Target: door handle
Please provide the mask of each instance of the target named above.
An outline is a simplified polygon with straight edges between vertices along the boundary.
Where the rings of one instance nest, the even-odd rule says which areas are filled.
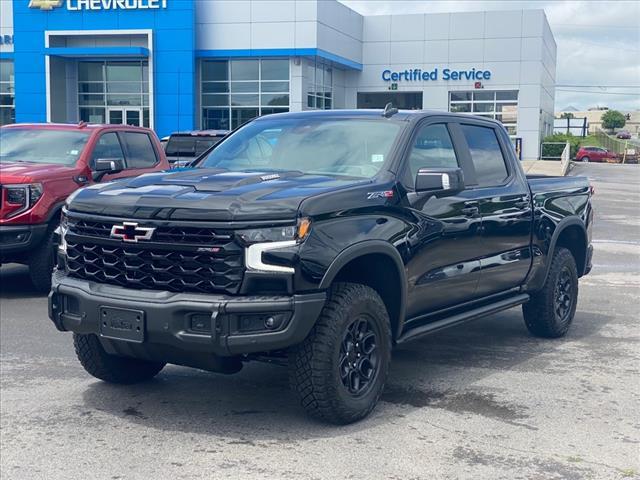
[[[477,202],[465,202],[464,206],[461,210],[462,214],[468,217],[473,217],[479,214],[479,210]]]
[[[529,197],[524,197],[520,200],[515,202],[514,206],[519,209],[525,209],[529,207],[530,207],[530,201]]]

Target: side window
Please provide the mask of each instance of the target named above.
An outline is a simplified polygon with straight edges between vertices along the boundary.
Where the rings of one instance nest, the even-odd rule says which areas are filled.
[[[461,128],[469,147],[471,158],[475,168],[478,186],[494,186],[502,184],[508,178],[508,173],[503,155],[494,128],[462,124]]]
[[[124,161],[124,158],[121,146],[116,133],[110,132],[101,135],[94,147],[93,153],[91,159],[91,167],[95,166],[95,161],[99,159],[112,159],[116,158]]]
[[[420,168],[432,168],[445,167],[458,168],[458,163],[452,143],[447,127],[443,124],[432,124],[420,128],[414,142],[409,158],[409,163],[411,174],[413,180]]]
[[[146,133],[129,132],[125,132],[120,134],[125,148],[127,164],[127,168],[149,168],[154,166],[158,160],[150,138]]]

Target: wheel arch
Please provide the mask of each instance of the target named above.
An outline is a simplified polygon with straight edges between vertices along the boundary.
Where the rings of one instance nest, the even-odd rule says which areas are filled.
[[[53,224],[57,225],[60,220],[60,216],[65,203],[64,201],[57,203],[53,205],[47,217],[46,223]]]
[[[578,272],[580,278],[584,274],[587,264],[587,259],[588,241],[586,228],[581,220],[576,217],[570,217],[564,219],[559,223],[554,232],[550,244],[548,254],[548,260],[546,263],[545,279],[547,278],[551,267],[551,259],[557,248],[563,247],[568,249],[574,257]]]
[[[320,288],[327,289],[336,281],[349,281],[366,285],[374,289],[381,296],[389,314],[394,342],[398,338],[402,330],[405,316],[407,289],[406,275],[403,261],[398,250],[389,243],[382,240],[371,240],[352,245],[343,250],[333,261],[324,275],[320,284]]]

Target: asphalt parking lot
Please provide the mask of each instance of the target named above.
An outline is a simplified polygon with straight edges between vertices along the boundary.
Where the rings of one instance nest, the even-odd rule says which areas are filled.
[[[580,299],[573,328],[565,339],[550,341],[529,337],[518,308],[414,342],[395,351],[389,383],[382,401],[369,419],[348,427],[327,426],[308,419],[289,394],[285,368],[253,363],[233,377],[169,366],[150,383],[133,386],[112,386],[89,377],[75,359],[70,335],[57,332],[46,316],[46,298],[31,292],[24,267],[4,266],[0,272],[0,475],[1,479],[180,479],[215,478],[322,479],[370,478],[603,479],[640,478],[640,275],[640,165],[578,164],[570,173],[590,176],[595,186],[594,271],[580,282]]]

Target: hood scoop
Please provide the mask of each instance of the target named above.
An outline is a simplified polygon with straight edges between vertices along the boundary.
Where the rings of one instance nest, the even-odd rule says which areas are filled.
[[[277,172],[269,171],[237,172],[232,172],[221,169],[208,169],[199,168],[190,170],[171,173],[145,175],[131,180],[127,186],[131,188],[139,188],[150,184],[163,185],[174,185],[192,187],[197,191],[210,192],[220,192],[251,185],[303,176],[303,172],[293,170]]]

